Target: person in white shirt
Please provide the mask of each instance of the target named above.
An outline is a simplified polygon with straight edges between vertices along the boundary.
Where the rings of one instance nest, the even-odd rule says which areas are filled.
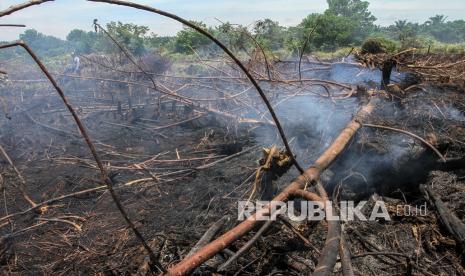
[[[80,66],[80,58],[76,55],[75,54],[74,61],[74,73],[79,74],[81,69]]]

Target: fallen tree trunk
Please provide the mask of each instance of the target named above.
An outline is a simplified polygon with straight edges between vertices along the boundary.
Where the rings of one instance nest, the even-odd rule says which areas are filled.
[[[440,198],[438,194],[432,190],[430,186],[422,185],[421,184],[420,189],[427,199],[436,209],[441,220],[443,224],[446,228],[449,233],[453,235],[455,239],[459,242],[462,248],[465,249],[465,225],[445,204]]]
[[[375,103],[372,99],[366,106],[362,107],[351,122],[349,122],[339,135],[320,157],[315,161],[314,165],[309,168],[291,183],[279,194],[272,201],[277,202],[287,201],[296,191],[304,188],[319,179],[320,174],[325,170],[346,147],[355,134],[362,126],[361,122],[373,111]],[[260,219],[268,215],[271,209],[271,204],[259,211],[252,216],[207,245],[168,270],[168,275],[184,275],[188,274],[203,263],[253,229],[256,224]]]
[[[315,276],[323,276],[330,275],[337,261],[338,253],[338,249],[340,244],[341,234],[340,222],[337,220],[327,220],[328,224],[328,230],[324,247],[321,253],[316,267],[314,272],[309,274]],[[316,188],[318,192],[323,200],[324,204],[324,209],[326,214],[326,218],[331,217],[332,210],[326,207],[329,200],[328,196],[323,186],[319,183],[317,183]]]
[[[342,224],[341,229],[341,236],[339,248],[339,253],[341,261],[342,267],[342,272],[344,276],[352,276],[356,275],[354,273],[352,264],[351,259],[351,253],[349,248],[349,244],[345,238],[344,235],[344,229]]]

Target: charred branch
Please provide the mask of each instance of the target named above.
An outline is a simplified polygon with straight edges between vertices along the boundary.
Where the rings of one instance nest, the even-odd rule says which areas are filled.
[[[449,233],[455,238],[462,248],[465,248],[465,225],[445,204],[440,198],[438,194],[432,190],[431,186],[421,185],[421,190],[424,195],[431,204],[433,206],[434,206],[443,224],[446,228]]]

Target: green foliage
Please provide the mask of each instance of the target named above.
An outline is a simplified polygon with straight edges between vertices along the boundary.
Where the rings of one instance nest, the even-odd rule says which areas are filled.
[[[458,20],[446,22],[446,17],[443,15],[437,15],[432,17],[427,21],[423,24],[424,32],[431,35],[437,40],[441,42],[456,43],[465,41],[465,20]]]
[[[256,37],[256,40],[261,44],[263,48],[272,50],[276,50],[281,49],[284,45],[286,28],[279,25],[279,22],[268,19],[263,19],[265,20],[260,20],[256,22],[254,26],[253,31]]]
[[[154,34],[148,35],[149,29],[147,26],[142,26],[130,23],[129,24],[120,22],[111,22],[106,25],[107,32],[133,54],[137,56],[143,55],[147,50],[147,48],[160,48],[169,42],[170,38],[159,38]],[[104,32],[87,32],[75,29],[70,32],[67,37],[67,40],[74,50],[75,54],[88,54],[92,52],[109,53],[118,53],[120,50]]]
[[[356,26],[351,19],[343,16],[336,15],[330,12],[326,11],[323,15],[313,14],[307,17],[302,23],[303,24],[306,36],[310,33],[312,29],[316,27],[315,31],[310,38],[311,45],[318,49],[335,51],[338,48],[361,42],[356,39],[354,35],[357,31]]]
[[[178,53],[192,53],[192,49],[197,49],[210,44],[210,40],[202,34],[199,33],[188,26],[184,26],[182,30],[177,33],[174,43],[174,51]],[[192,21],[195,24],[207,30],[205,23]]]
[[[69,51],[69,47],[66,42],[58,38],[52,36],[48,36],[38,32],[33,29],[28,29],[22,34],[20,34],[19,38],[27,43],[35,52],[39,57],[50,57],[62,55]]]
[[[160,37],[153,33],[150,36],[145,39],[145,46],[148,48],[155,49],[161,52],[169,50],[170,47],[174,40],[174,39],[175,38],[166,36]]]
[[[373,54],[384,53],[387,51],[386,50],[383,44],[378,39],[372,38],[368,38],[368,39],[364,41],[361,47],[362,54],[363,53],[368,53]]]
[[[431,40],[433,41],[429,41],[428,46],[424,47],[421,52],[426,52],[429,50],[430,53],[437,53],[456,54],[465,54],[465,43],[453,43],[455,44],[449,43],[445,43],[439,42],[435,40]]]
[[[256,46],[251,36],[260,44],[267,54],[276,54],[287,57],[301,53],[304,43],[308,40],[306,51],[325,56],[321,51],[332,52],[329,56],[334,56],[336,52],[342,55],[349,52],[352,47],[361,46],[362,50],[373,52],[385,51],[393,52],[412,47],[424,50],[463,53],[465,40],[465,20],[448,21],[445,15],[434,15],[422,24],[399,20],[387,27],[374,25],[376,18],[370,13],[368,1],[358,0],[327,0],[328,9],[320,14],[310,14],[296,26],[286,27],[280,26],[278,22],[268,19],[258,20],[249,31],[247,27],[226,22],[210,28],[201,22],[193,22],[208,31],[241,57],[245,57]],[[156,52],[168,54],[175,59],[187,59],[186,54],[193,54],[192,49],[198,51],[207,48],[208,53],[215,53],[221,50],[205,36],[186,26],[173,37],[161,37],[149,32],[149,27],[119,22],[111,22],[105,26],[111,35],[134,55],[151,60],[153,67],[162,68],[167,62],[151,55]],[[46,61],[68,58],[71,51],[77,54],[104,53],[120,53],[118,48],[104,33],[74,29],[70,32],[65,40],[42,34],[34,30],[26,30],[21,36],[41,58],[51,58]],[[1,59],[9,59],[25,53],[20,49],[7,49],[0,52]],[[313,29],[313,34],[309,36]]]
[[[413,47],[418,48],[420,45],[418,40],[418,36],[420,31],[420,27],[419,24],[415,23],[406,22],[405,20],[400,20],[395,22],[394,29],[397,36],[397,38],[400,42],[401,44],[401,48],[404,49]]]
[[[355,25],[358,29],[354,34],[356,35],[358,40],[363,39],[368,34],[372,32],[374,28],[374,22],[376,21],[376,17],[374,17],[368,9],[369,5],[369,1],[353,0],[327,0],[329,8],[328,8],[327,12],[350,19],[351,23]]]
[[[446,21],[447,17],[443,15],[437,15],[430,18],[422,24],[408,22],[407,20],[398,20],[393,25],[383,28],[379,28],[382,33],[389,37],[400,41],[402,45],[402,48],[415,47],[424,47],[423,43],[428,43],[428,37],[430,42],[434,40],[445,43],[458,43],[465,42],[465,20]]]
[[[328,4],[329,8],[322,14],[311,14],[304,19],[296,28],[289,28],[289,33],[286,40],[286,47],[292,51],[297,52],[301,49],[311,31],[315,28],[313,35],[309,38],[310,45],[306,49],[307,52],[318,50],[333,51],[338,48],[354,45],[358,45],[371,33],[375,30],[374,22],[376,19],[368,10],[368,1],[352,0],[328,0]]]
[[[241,51],[248,48],[252,47],[253,43],[248,36],[251,35],[247,29],[247,28],[241,25],[234,25],[228,22],[225,22],[215,27],[213,31],[213,35],[222,42],[229,48],[235,51]]]
[[[150,29],[146,26],[140,26],[132,23],[124,24],[121,22],[111,22],[106,25],[107,31],[119,42],[123,44],[132,54],[139,55],[144,54],[145,50],[144,42]]]
[[[66,39],[70,44],[76,54],[87,54],[91,53],[98,37],[98,35],[94,32],[86,32],[82,30],[74,29],[68,34]]]
[[[385,53],[387,52],[392,53],[398,50],[398,46],[396,42],[383,37],[368,37],[362,44],[361,49],[362,53],[370,53],[374,54],[379,53]]]

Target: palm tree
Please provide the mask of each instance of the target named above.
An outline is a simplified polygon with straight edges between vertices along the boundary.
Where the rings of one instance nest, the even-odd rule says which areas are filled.
[[[404,30],[407,26],[407,20],[399,20],[395,21],[395,26],[396,30],[400,32]]]
[[[445,23],[445,21],[447,18],[446,16],[442,15],[435,15],[434,17],[430,17],[428,21],[426,21],[426,24],[429,25],[439,25]]]

